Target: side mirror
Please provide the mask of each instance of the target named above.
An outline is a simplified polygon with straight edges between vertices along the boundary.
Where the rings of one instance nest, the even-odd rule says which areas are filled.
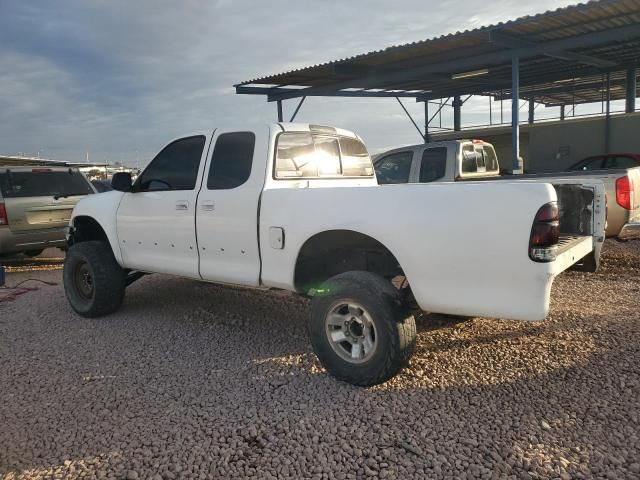
[[[132,181],[131,174],[127,172],[118,172],[113,175],[111,182],[112,188],[115,190],[123,192],[130,192],[132,187]]]

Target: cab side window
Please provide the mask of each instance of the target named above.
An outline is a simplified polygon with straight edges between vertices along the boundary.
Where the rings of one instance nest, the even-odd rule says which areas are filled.
[[[585,171],[598,170],[603,168],[603,161],[604,161],[603,157],[596,157],[594,158],[587,159],[576,165],[572,170],[581,170]]]
[[[207,181],[207,188],[211,190],[232,189],[244,184],[248,179],[251,173],[255,144],[255,135],[251,132],[232,132],[221,134],[218,138],[215,145],[212,157],[212,161]]]
[[[612,156],[606,158],[604,164],[604,169],[614,169],[631,168],[635,167],[640,166],[640,163],[629,157],[623,156]]]
[[[443,177],[445,174],[446,166],[447,148],[443,147],[436,148],[430,148],[425,150],[422,155],[420,173],[419,179],[420,183],[425,183],[432,182]]]
[[[413,155],[413,152],[399,152],[388,155],[382,158],[375,163],[375,168],[377,179],[380,184],[395,184],[408,183],[410,174]]]
[[[166,146],[152,161],[140,176],[134,187],[134,191],[160,191],[193,190],[195,186],[202,153],[204,148],[205,136],[195,136],[177,140]]]

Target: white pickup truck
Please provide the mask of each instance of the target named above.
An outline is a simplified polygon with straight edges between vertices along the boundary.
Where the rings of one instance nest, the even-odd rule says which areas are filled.
[[[604,219],[604,195],[581,185],[566,185],[582,200],[566,205],[570,212],[558,210],[556,188],[548,183],[467,182],[381,187],[377,183],[369,154],[357,135],[334,127],[280,123],[252,130],[216,130],[175,140],[163,149],[133,183],[127,173],[115,174],[112,183],[115,190],[81,200],[73,211],[68,234],[69,249],[63,273],[66,296],[75,312],[90,318],[117,311],[123,301],[126,286],[144,274],[156,272],[212,282],[259,288],[285,289],[312,297],[309,330],[314,351],[330,373],[353,384],[370,385],[385,381],[398,372],[409,359],[415,343],[414,305],[425,311],[468,316],[485,316],[529,320],[543,320],[548,312],[551,285],[554,277],[597,248]],[[580,231],[573,231],[575,223],[562,224],[568,214],[588,218]],[[407,205],[421,205],[420,209],[402,208]]]

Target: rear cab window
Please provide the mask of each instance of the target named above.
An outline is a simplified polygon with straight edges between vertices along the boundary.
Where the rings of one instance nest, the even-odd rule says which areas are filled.
[[[93,189],[88,181],[79,171],[71,169],[64,171],[55,171],[44,168],[35,168],[30,171],[12,171],[8,169],[0,173],[0,190],[4,199],[35,197],[65,197],[86,195],[94,193]]]
[[[370,157],[363,143],[357,139],[343,136],[320,133],[294,132],[284,132],[278,136],[274,169],[274,179],[304,179],[373,177],[373,168]]]
[[[481,141],[462,143],[461,154],[460,170],[459,174],[461,178],[470,177],[477,177],[495,175],[499,173],[499,165],[495,151],[492,145],[486,143]]]

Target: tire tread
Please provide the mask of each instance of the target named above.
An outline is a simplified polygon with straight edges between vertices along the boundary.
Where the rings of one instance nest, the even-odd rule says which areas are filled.
[[[101,241],[87,241],[72,245],[66,255],[63,272],[65,292],[71,306],[77,313],[85,317],[92,318],[107,315],[117,310],[123,302],[125,291],[125,272],[116,261],[109,245]],[[86,260],[93,270],[94,292],[94,298],[90,300],[82,299],[74,292],[73,282],[72,278],[74,265],[80,259]]]

